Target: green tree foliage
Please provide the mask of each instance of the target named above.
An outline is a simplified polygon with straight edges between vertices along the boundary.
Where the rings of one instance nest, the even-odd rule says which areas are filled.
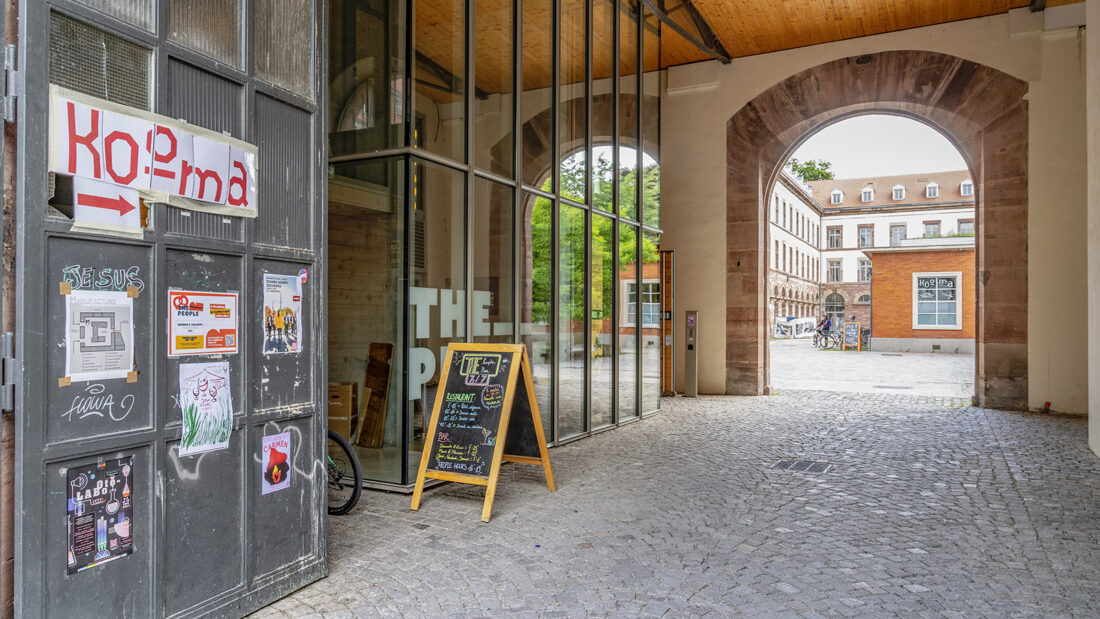
[[[788,163],[795,175],[805,182],[820,180],[830,180],[834,179],[834,174],[830,169],[832,163],[822,160],[810,160],[802,162],[795,158],[791,158]]]
[[[558,289],[562,320],[584,320],[585,242],[585,210],[563,204],[559,218],[560,253],[558,257],[562,274]],[[605,303],[612,295],[616,272],[636,263],[638,259],[637,235],[624,235],[620,238],[618,265],[614,264],[614,219],[596,215],[593,220],[592,257],[597,268],[591,273],[597,288],[591,301],[595,318],[608,317],[611,310]],[[550,199],[535,198],[531,214],[532,284],[532,320],[537,323],[549,323],[551,317],[552,255],[552,205]],[[614,187],[614,167],[609,154],[596,156],[592,180],[593,206],[611,212]],[[653,207],[643,209],[643,218],[648,225],[659,226],[659,166],[654,163],[644,167],[642,189],[646,204]],[[575,156],[563,163],[561,178],[562,195],[580,198],[584,195],[584,160]],[[620,172],[621,204],[632,204],[638,184],[636,169],[624,167]],[[658,262],[658,246],[649,238],[644,238],[641,247],[642,263]],[[636,209],[628,208],[623,211],[625,216],[632,216]],[[541,188],[550,192],[551,186],[548,180]]]

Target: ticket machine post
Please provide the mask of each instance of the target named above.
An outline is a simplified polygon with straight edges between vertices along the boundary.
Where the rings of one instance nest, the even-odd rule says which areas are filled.
[[[685,397],[698,397],[698,376],[697,372],[698,340],[698,320],[697,311],[686,311],[685,346],[685,378],[684,385]]]

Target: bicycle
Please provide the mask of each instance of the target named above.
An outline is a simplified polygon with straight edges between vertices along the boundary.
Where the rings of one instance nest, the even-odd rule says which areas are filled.
[[[328,439],[328,445],[326,457],[327,465],[328,499],[328,513],[332,515],[340,515],[345,514],[355,507],[360,497],[362,482],[362,476],[360,464],[356,455],[344,437],[331,429],[327,431]]]

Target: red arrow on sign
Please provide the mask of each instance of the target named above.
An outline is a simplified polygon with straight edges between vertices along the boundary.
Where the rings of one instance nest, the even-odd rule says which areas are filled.
[[[89,194],[77,193],[77,204],[95,208],[100,208],[117,211],[121,217],[134,210],[136,206],[132,204],[120,195],[118,198],[113,198]]]

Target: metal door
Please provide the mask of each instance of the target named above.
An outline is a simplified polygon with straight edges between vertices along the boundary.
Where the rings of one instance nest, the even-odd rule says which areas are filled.
[[[320,113],[324,14],[322,0],[20,0],[19,7],[17,292],[16,483],[16,615],[21,617],[242,615],[326,574],[326,524],[323,474],[325,314],[323,127]],[[72,221],[47,205],[53,191],[47,171],[48,91],[50,83],[127,106],[155,112],[256,145],[258,219],[248,219],[151,204],[142,238],[130,239],[70,231]],[[134,378],[65,383],[66,305],[63,282],[72,290],[133,287]],[[133,553],[70,575],[68,475],[84,467],[132,457],[126,495],[132,498],[132,517],[125,519]],[[197,455],[179,456],[182,411],[178,401],[181,363],[228,361],[234,423],[227,447]],[[236,354],[168,357],[169,289],[239,294]],[[264,355],[264,274],[302,276],[300,353]],[[260,463],[264,436],[290,433],[289,487],[263,495]]]

